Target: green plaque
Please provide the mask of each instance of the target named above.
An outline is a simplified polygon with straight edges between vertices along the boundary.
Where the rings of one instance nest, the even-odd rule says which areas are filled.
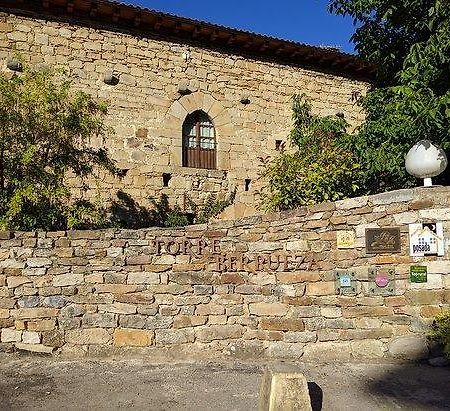
[[[410,269],[410,282],[413,283],[423,283],[427,282],[427,267],[425,266],[421,266],[417,265],[415,266],[411,266]]]

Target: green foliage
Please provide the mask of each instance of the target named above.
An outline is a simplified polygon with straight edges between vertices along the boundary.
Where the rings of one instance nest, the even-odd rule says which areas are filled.
[[[26,68],[22,74],[9,77],[0,74],[0,227],[4,229],[32,230],[37,229],[62,229],[84,225],[83,221],[93,220],[86,215],[95,208],[84,203],[75,203],[72,207],[69,191],[63,179],[69,172],[82,179],[91,175],[98,166],[116,172],[115,168],[104,149],[95,149],[88,147],[88,141],[93,137],[105,135],[108,131],[104,123],[106,108],[105,104],[95,102],[90,95],[80,91],[72,93],[69,81],[64,80],[63,73],[57,73],[47,69],[37,70]],[[94,220],[100,217],[92,216]]]
[[[178,205],[176,205],[172,208],[169,203],[167,194],[161,194],[159,201],[155,199],[151,199],[152,204],[152,208],[149,212],[149,221],[147,222],[148,226],[171,227],[176,227],[189,225],[190,222],[188,218],[187,214],[183,213]]]
[[[397,81],[395,75],[402,70],[404,62],[411,51],[418,44],[423,44],[429,41],[434,34],[439,31],[442,25],[448,24],[450,4],[447,0],[329,0],[329,10],[336,14],[352,16],[357,29],[352,37],[358,55],[378,66],[378,86],[394,85]]]
[[[428,335],[430,339],[437,342],[442,345],[443,349],[445,355],[450,359],[450,311],[445,311],[438,315],[435,319],[433,323],[432,331]]]
[[[72,230],[91,229],[98,229],[117,226],[109,217],[107,210],[99,204],[94,204],[91,202],[84,200],[79,200],[70,205],[67,215],[67,228]]]
[[[330,200],[337,200],[353,195],[358,189],[358,182],[361,173],[359,165],[350,151],[345,148],[349,138],[345,131],[347,125],[344,119],[334,116],[320,117],[311,113],[311,106],[303,96],[295,96],[293,100],[293,112],[294,128],[291,133],[290,138],[293,152],[282,152],[273,160],[265,164],[262,174],[268,181],[267,187],[262,191],[261,196],[263,207],[268,211],[291,209],[300,206],[312,204]]]
[[[446,150],[450,150],[450,3],[446,0],[331,0],[330,9],[334,12],[353,16],[358,27],[353,37],[358,55],[378,65],[378,77],[374,87],[367,95],[359,100],[367,115],[366,121],[359,129],[353,139],[348,141],[347,148],[355,153],[365,172],[361,184],[363,191],[372,193],[417,185],[417,180],[407,174],[404,165],[404,159],[409,149],[419,140],[428,139]],[[448,177],[443,176],[438,183],[448,183]]]
[[[189,220],[187,215],[182,212],[179,206],[175,206],[167,215],[167,216],[164,222],[164,226],[167,227],[177,227],[186,226],[190,224]]]

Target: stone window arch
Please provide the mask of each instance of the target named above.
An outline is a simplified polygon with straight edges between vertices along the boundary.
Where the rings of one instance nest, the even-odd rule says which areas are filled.
[[[182,126],[182,166],[189,167],[207,169],[216,169],[217,160],[216,159],[217,155],[216,132],[211,118],[202,110],[197,110],[192,113],[187,115]]]

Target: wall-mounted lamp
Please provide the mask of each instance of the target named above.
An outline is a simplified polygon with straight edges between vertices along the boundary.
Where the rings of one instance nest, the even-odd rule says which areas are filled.
[[[9,58],[7,61],[7,68],[13,71],[21,72],[23,68],[22,63],[18,60],[13,58]]]
[[[178,93],[181,95],[186,95],[191,94],[192,91],[189,88],[188,84],[184,82],[182,84],[181,82],[178,88]]]
[[[115,75],[113,71],[109,70],[105,72],[103,79],[104,83],[110,85],[117,85],[119,82],[119,77],[116,75]]]
[[[242,94],[240,98],[240,102],[245,105],[250,104],[250,99],[248,95],[246,94]]]
[[[448,162],[445,152],[439,147],[435,145],[429,140],[421,140],[412,147],[407,154],[405,160],[405,167],[407,172],[415,177],[424,179],[424,186],[428,187],[432,185],[432,177],[435,177],[441,174],[447,168]]]

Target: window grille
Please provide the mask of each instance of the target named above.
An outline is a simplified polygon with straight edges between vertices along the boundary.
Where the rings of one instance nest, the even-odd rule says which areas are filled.
[[[214,126],[207,114],[201,111],[197,111],[187,116],[183,125],[183,166],[188,167],[208,169],[216,169],[216,143]]]

